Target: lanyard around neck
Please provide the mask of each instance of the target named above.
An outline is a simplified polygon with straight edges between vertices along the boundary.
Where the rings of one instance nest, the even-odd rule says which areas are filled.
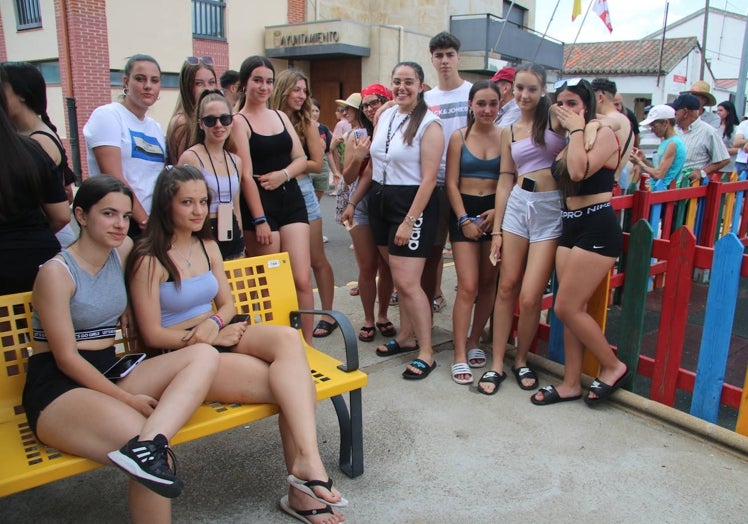
[[[226,153],[225,149],[222,149],[229,185],[229,202],[222,202],[221,197],[221,191],[219,179],[216,169],[213,162],[212,157],[205,144],[203,144],[207,155],[211,165],[214,175],[216,179],[217,191],[217,195],[219,203],[231,203],[232,186],[231,185],[231,175],[229,171],[228,164],[226,157]]]

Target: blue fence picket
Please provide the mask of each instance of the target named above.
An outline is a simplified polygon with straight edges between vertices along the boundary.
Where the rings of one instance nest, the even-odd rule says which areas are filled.
[[[740,220],[743,207],[744,194],[743,190],[735,193],[735,198],[732,221],[731,226],[731,233],[737,234],[739,230],[740,224]],[[748,176],[748,171],[743,170],[738,177],[738,181],[746,180]]]
[[[706,305],[706,310],[695,383],[690,413],[695,416],[716,424],[727,360],[738,292],[741,266],[744,247],[735,234],[729,233],[718,241],[715,247],[711,276]]]

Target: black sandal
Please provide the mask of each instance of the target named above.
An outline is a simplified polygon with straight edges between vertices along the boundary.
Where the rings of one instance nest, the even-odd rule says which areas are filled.
[[[532,369],[527,366],[523,366],[518,368],[513,367],[511,368],[516,378],[518,384],[521,389],[526,390],[532,390],[538,388],[538,378],[536,373]],[[530,387],[525,385],[521,382],[526,379],[535,381]]]
[[[323,338],[329,336],[333,331],[339,327],[338,322],[331,323],[324,320],[320,320],[317,324],[313,331],[312,337],[317,338]],[[317,331],[322,331],[322,333],[317,334]]]
[[[482,393],[486,395],[491,395],[495,394],[498,390],[501,383],[506,377],[506,373],[499,374],[498,372],[490,370],[484,373],[478,381],[477,390]],[[482,383],[489,383],[494,385],[493,391],[489,392],[483,389],[480,385]]]

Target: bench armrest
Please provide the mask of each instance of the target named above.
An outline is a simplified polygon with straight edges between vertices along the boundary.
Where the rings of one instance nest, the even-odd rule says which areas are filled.
[[[357,340],[353,326],[347,316],[340,311],[330,310],[306,309],[302,310],[295,310],[290,313],[290,326],[296,329],[301,329],[301,314],[326,315],[332,316],[339,325],[343,337],[346,356],[346,363],[337,367],[343,371],[349,372],[359,370],[359,357],[358,353]]]

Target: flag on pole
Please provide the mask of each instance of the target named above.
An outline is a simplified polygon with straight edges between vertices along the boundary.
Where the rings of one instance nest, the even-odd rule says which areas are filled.
[[[607,3],[607,0],[594,0],[594,4],[592,6],[593,11],[599,16],[611,34],[613,29],[610,20],[610,16]]]
[[[573,5],[573,9],[571,19],[573,22],[581,13],[582,8],[581,4],[581,0],[574,0]]]

